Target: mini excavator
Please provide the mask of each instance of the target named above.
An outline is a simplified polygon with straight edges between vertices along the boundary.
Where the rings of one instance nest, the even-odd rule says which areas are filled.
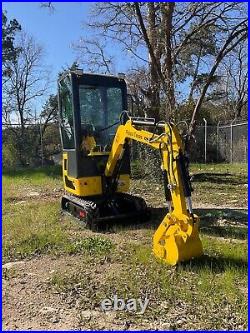
[[[193,213],[191,197],[191,186],[182,142],[177,127],[172,123],[161,121],[157,122],[152,118],[137,117],[131,115],[127,112],[128,107],[126,82],[122,76],[113,76],[84,73],[81,69],[65,71],[58,79],[58,94],[60,133],[63,150],[63,178],[65,193],[61,201],[61,208],[74,216],[92,230],[103,230],[112,221],[122,220],[127,221],[135,220],[146,221],[150,216],[150,212],[143,198],[129,194],[130,174],[130,146],[132,141],[136,141],[156,149],[160,152],[165,194],[168,208],[166,215],[153,236],[153,251],[156,257],[171,265],[203,255],[202,245],[199,235],[199,218]]]

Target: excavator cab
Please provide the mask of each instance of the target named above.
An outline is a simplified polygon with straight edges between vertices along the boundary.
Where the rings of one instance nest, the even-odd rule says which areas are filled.
[[[199,218],[193,213],[191,197],[191,188],[182,141],[177,128],[174,124],[149,118],[131,116],[127,111],[127,93],[125,80],[121,77],[83,73],[80,69],[66,72],[58,78],[58,93],[60,128],[63,151],[63,177],[65,194],[62,198],[61,205],[62,209],[76,217],[83,223],[93,230],[103,230],[112,222],[122,220],[126,222],[146,220],[150,217],[150,212],[143,198],[129,194],[130,170],[130,145],[133,140],[149,146],[153,149],[159,150],[162,161],[161,167],[164,181],[165,195],[168,207],[167,214],[156,231],[153,238],[153,251],[155,256],[169,264],[173,265],[179,262],[200,256],[203,252],[198,230],[199,224]]]
[[[115,133],[119,123],[120,114],[127,108],[126,85],[124,80],[116,77],[102,75],[84,74],[79,70],[67,72],[61,76],[58,82],[61,138],[63,149],[63,164],[64,186],[66,191],[78,196],[89,196],[102,195],[102,182],[101,178],[106,164]],[[127,191],[129,185],[130,163],[128,152],[120,171],[122,181],[119,188],[122,191]]]
[[[58,78],[58,98],[61,140],[63,151],[63,176],[64,188],[67,193],[62,199],[62,209],[68,211],[81,220],[86,222],[92,228],[103,229],[109,220],[127,219],[133,216],[148,216],[149,212],[143,199],[127,195],[130,181],[130,163],[129,146],[124,147],[123,157],[119,164],[115,181],[111,184],[110,180],[105,177],[104,172],[111,149],[116,131],[121,122],[120,117],[123,111],[127,109],[127,90],[125,80],[121,77],[84,73],[80,70],[66,72]]]

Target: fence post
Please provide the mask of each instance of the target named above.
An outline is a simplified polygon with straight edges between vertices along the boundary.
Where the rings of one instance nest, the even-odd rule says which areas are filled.
[[[231,122],[230,127],[230,162],[232,165],[233,161],[233,124],[235,120],[235,119]]]
[[[205,123],[204,130],[204,137],[205,135],[204,143],[205,147],[204,148],[204,155],[205,153],[204,160],[206,165],[207,159],[207,121],[204,117],[203,119],[204,123]]]
[[[44,162],[43,145],[42,130],[41,117],[39,118],[40,122],[40,137],[41,151],[41,164],[43,168]]]
[[[216,150],[216,160],[218,163],[219,159],[219,127],[220,121],[218,121],[217,125],[217,129],[216,133],[217,135]]]

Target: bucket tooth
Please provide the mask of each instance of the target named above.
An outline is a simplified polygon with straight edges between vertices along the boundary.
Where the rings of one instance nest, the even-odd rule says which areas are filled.
[[[153,251],[156,257],[160,259],[170,265],[175,265],[180,262],[187,261],[193,258],[199,257],[203,254],[203,250],[201,241],[199,235],[198,229],[199,225],[199,220],[197,216],[194,216],[194,218],[177,218],[170,214],[168,214],[164,219],[156,231],[153,238]]]

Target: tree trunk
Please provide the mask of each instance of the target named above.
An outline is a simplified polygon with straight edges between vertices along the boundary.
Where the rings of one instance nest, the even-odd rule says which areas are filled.
[[[160,100],[160,86],[161,86],[158,74],[156,65],[152,59],[149,52],[149,63],[150,79],[149,96],[149,100],[150,116],[154,117],[157,121],[159,120]],[[155,57],[157,62],[160,63],[159,41],[158,36],[156,29],[156,11],[154,2],[148,2],[148,35],[149,41],[155,51]]]
[[[175,6],[175,2],[167,2],[161,4],[162,22],[162,27],[164,32],[163,37],[164,37],[165,51],[165,56],[163,68],[163,73],[166,79],[167,95],[167,103],[168,107],[166,111],[166,116],[169,118],[173,118],[174,114],[175,106],[175,91],[174,87],[173,66],[172,41],[172,26],[173,14]]]

